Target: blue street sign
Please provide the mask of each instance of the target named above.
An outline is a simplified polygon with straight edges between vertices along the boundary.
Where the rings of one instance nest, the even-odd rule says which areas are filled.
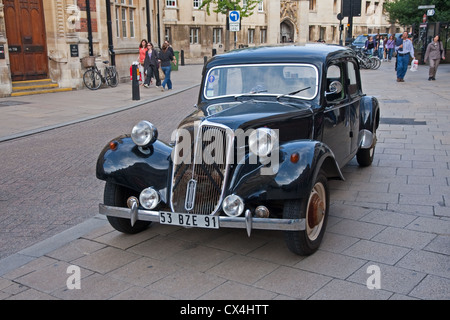
[[[230,23],[231,22],[238,22],[240,19],[240,15],[239,11],[231,11],[229,14]]]

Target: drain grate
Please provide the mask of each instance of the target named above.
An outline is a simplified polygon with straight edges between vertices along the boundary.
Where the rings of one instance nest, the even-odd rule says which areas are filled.
[[[396,125],[425,125],[427,124],[426,121],[417,121],[413,118],[381,118],[380,121],[381,124]]]
[[[411,102],[407,100],[397,99],[399,100],[391,99],[393,100],[389,99],[383,99],[379,101],[382,101],[384,103],[409,103]]]
[[[17,101],[0,101],[0,107],[16,106],[19,105],[29,104],[29,102]]]

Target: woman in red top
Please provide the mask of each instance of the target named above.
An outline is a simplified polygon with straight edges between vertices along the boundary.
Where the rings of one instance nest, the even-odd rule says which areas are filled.
[[[139,71],[141,75],[142,79],[142,82],[144,82],[144,62],[147,51],[147,40],[143,39],[140,44],[139,49]]]

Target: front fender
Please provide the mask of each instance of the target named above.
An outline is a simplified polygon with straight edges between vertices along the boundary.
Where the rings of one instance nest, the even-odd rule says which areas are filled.
[[[237,166],[232,178],[229,192],[237,194],[249,200],[278,200],[297,199],[305,196],[309,193],[318,174],[321,169],[324,171],[328,179],[344,179],[333,153],[329,147],[322,142],[310,140],[298,140],[280,145],[279,152],[279,160],[278,165],[272,163],[257,166],[241,165]],[[291,154],[298,153],[299,157],[297,162],[291,161]],[[263,174],[262,168],[268,169],[268,167],[272,169],[272,174]]]
[[[117,148],[112,151],[108,145],[103,149],[98,158],[96,168],[96,175],[98,179],[117,184],[122,185],[138,192],[146,188],[151,186],[160,193],[163,201],[167,200],[167,188],[170,175],[171,165],[171,157],[172,147],[158,140],[148,147],[143,148],[139,147],[134,143],[129,135],[125,135],[117,138],[113,141],[117,142]]]

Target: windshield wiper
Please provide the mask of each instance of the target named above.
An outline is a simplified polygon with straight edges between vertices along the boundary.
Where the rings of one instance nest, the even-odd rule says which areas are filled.
[[[282,97],[290,95],[294,95],[299,93],[303,91],[312,88],[309,86],[304,88],[303,88],[299,90],[286,94],[284,94],[277,96],[277,100]]]

